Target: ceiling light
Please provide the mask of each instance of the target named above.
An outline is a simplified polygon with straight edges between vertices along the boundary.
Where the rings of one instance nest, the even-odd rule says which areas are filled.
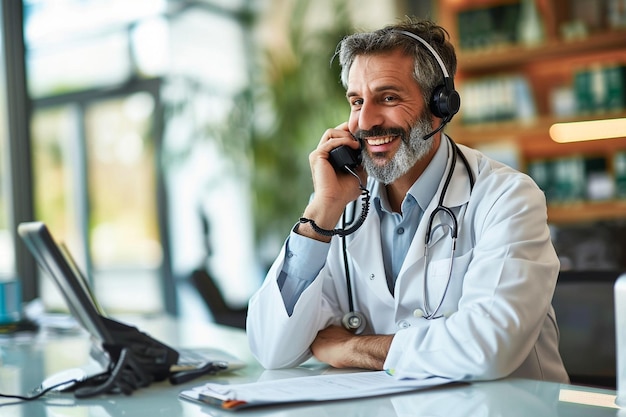
[[[586,121],[562,123],[557,123],[552,125],[549,130],[549,134],[553,141],[560,143],[564,143],[616,138],[626,137],[626,118],[619,118],[617,119],[609,119],[590,121]]]

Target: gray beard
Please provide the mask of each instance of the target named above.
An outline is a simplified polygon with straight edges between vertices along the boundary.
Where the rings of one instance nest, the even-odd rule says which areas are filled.
[[[427,118],[421,118],[410,130],[407,141],[402,140],[399,148],[391,160],[382,165],[376,164],[368,152],[363,152],[363,165],[368,175],[373,178],[386,185],[390,184],[405,174],[420,160],[432,150],[433,144],[432,137],[427,140],[421,139],[426,135],[431,132],[432,128],[430,122]]]

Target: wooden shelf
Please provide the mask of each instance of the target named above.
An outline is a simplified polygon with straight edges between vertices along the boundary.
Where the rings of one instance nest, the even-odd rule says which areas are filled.
[[[605,29],[600,31],[601,25],[589,25],[591,31],[588,37],[567,41],[560,38],[562,26],[570,22],[571,0],[534,0],[543,20],[545,31],[545,41],[537,46],[514,45],[502,45],[480,50],[459,50],[459,14],[468,11],[516,3],[520,0],[439,0],[440,23],[449,30],[452,42],[457,46],[458,71],[455,77],[457,89],[462,90],[464,83],[499,77],[521,77],[527,81],[537,116],[533,121],[506,121],[464,125],[461,112],[450,124],[447,131],[456,141],[474,148],[485,149],[493,145],[501,146],[519,158],[519,167],[523,170],[531,160],[554,159],[580,155],[605,158],[608,171],[613,170],[613,155],[618,151],[626,151],[626,137],[621,138],[562,144],[552,141],[549,135],[549,129],[554,123],[621,118],[626,118],[626,109],[609,113],[574,116],[570,118],[558,118],[550,116],[554,110],[554,92],[562,88],[573,88],[578,72],[615,65],[626,65],[626,28]],[[590,202],[562,205],[550,204],[548,208],[549,222],[556,224],[569,224],[621,219],[626,220],[626,200],[618,201]],[[469,99],[465,106],[473,106]]]
[[[615,201],[597,202],[587,202],[553,205],[548,205],[548,221],[552,224],[565,224],[588,223],[604,220],[626,219],[626,200],[613,200]]]
[[[490,72],[523,66],[528,64],[589,53],[594,53],[600,50],[605,50],[613,48],[626,48],[626,29],[617,29],[606,32],[594,34],[584,39],[568,41],[552,40],[536,47],[512,46],[481,50],[474,52],[467,52],[459,51],[458,57],[459,69],[466,74],[481,72]]]

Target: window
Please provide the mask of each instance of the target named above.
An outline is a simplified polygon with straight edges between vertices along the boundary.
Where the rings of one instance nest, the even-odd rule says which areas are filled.
[[[253,252],[253,240],[246,179],[239,174],[210,132],[211,128],[227,118],[233,102],[248,87],[247,25],[250,17],[245,8],[248,2],[189,1],[182,7],[164,0],[68,0],[61,2],[25,0],[25,37],[27,45],[28,89],[35,105],[31,123],[36,218],[47,223],[55,236],[66,244],[93,285],[100,302],[108,312],[135,312],[176,311],[175,279],[186,277],[205,260],[204,238],[196,211],[206,209],[212,225],[212,239],[222,243],[213,247],[214,272],[229,301],[245,302],[260,281]],[[45,304],[55,309],[65,307],[45,274],[39,280]]]
[[[85,114],[86,142],[87,186],[90,216],[89,243],[93,265],[93,278],[96,290],[102,295],[100,300],[104,307],[120,311],[132,306],[143,311],[157,311],[162,297],[159,279],[163,257],[157,213],[157,163],[152,125],[153,118],[154,100],[147,92],[133,94],[122,98],[99,101],[88,105]]]

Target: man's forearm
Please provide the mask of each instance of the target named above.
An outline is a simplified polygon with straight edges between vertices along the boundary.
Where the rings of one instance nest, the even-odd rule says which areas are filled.
[[[386,358],[389,351],[393,335],[371,335],[369,336],[357,336],[353,338],[351,342],[353,354],[354,362],[350,367],[356,367],[360,368],[382,370]]]
[[[317,359],[338,368],[356,368],[382,370],[383,366],[391,345],[393,335],[369,335],[365,336],[355,335],[338,326],[331,326],[319,332],[311,347],[312,352]]]

